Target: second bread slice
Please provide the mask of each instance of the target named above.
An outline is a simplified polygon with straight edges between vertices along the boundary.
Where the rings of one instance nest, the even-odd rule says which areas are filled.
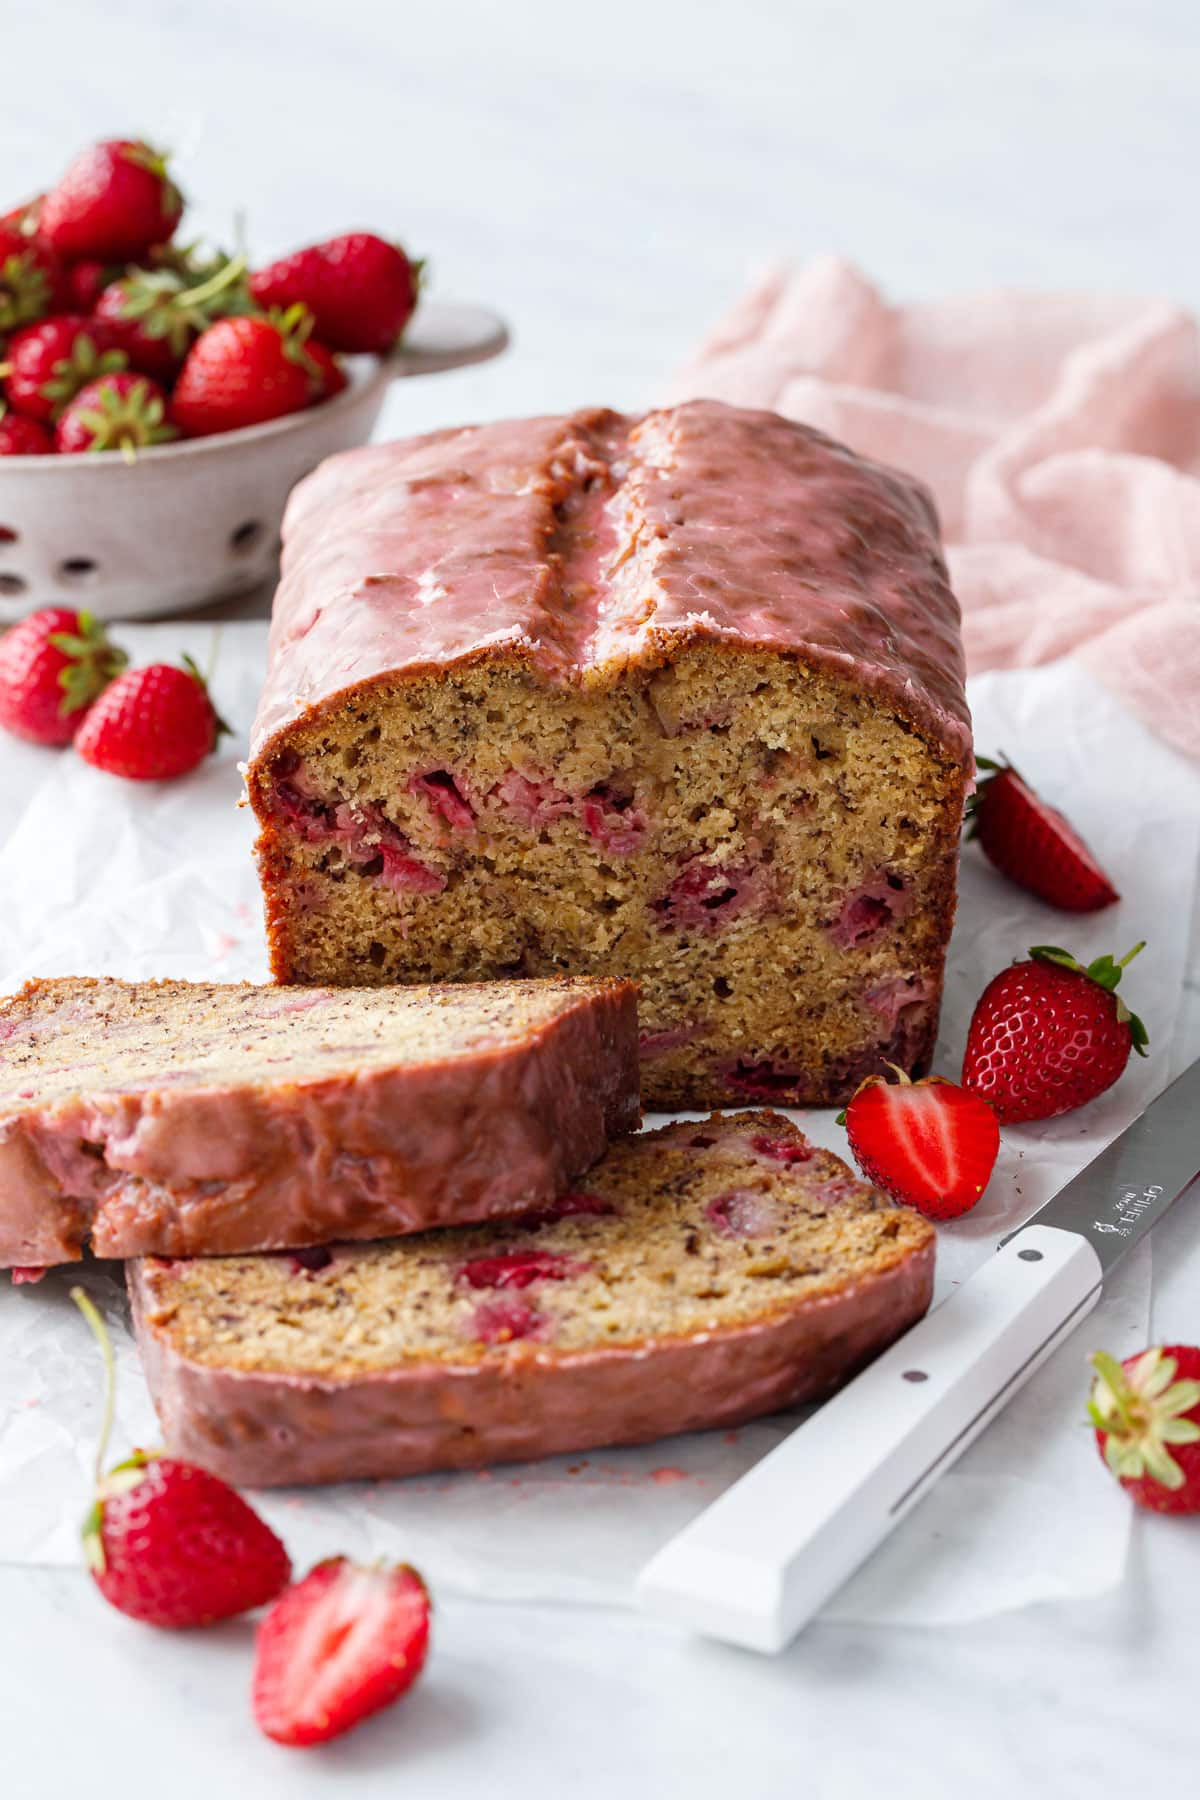
[[[0,1267],[75,1261],[88,1246],[103,1257],[214,1255],[378,1237],[496,1217],[549,1202],[602,1155],[608,1140],[638,1123],[636,987],[624,981],[557,980],[364,990],[64,979],[32,982],[0,1008]]]

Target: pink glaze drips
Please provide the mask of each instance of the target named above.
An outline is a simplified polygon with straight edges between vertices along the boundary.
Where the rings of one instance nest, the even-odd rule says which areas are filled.
[[[546,681],[569,684],[584,674],[654,659],[662,643],[705,640],[794,652],[878,695],[965,765],[969,748],[958,609],[947,584],[931,501],[918,482],[865,460],[802,424],[705,400],[629,419],[601,409],[441,432],[332,457],[294,491],[285,522],[284,571],[273,614],[269,670],[252,736],[254,763],[285,727],[367,682],[491,654],[521,659]]]

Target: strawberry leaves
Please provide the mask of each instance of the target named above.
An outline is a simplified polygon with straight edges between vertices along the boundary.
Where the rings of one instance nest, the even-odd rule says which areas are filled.
[[[1103,1453],[1108,1467],[1120,1480],[1139,1482],[1147,1477],[1172,1493],[1183,1489],[1187,1477],[1170,1448],[1200,1442],[1200,1423],[1188,1416],[1200,1406],[1200,1379],[1177,1380],[1178,1360],[1161,1348],[1152,1348],[1123,1366],[1105,1352],[1096,1352],[1090,1360],[1097,1373],[1087,1410],[1090,1421],[1103,1437]]]
[[[1119,962],[1107,953],[1084,966],[1069,952],[1054,946],[1033,946],[1029,954],[1033,959],[1082,974],[1108,993],[1115,993],[1127,965],[1145,948],[1145,940],[1140,940]],[[1138,1055],[1145,1057],[1149,1041],[1148,1032],[1142,1020],[1128,1008],[1123,997],[1116,998],[1116,1017],[1118,1022],[1128,1024],[1132,1046]]]
[[[48,639],[49,644],[68,659],[57,675],[57,682],[62,692],[58,713],[64,718],[86,709],[108,684],[127,664],[127,654],[109,640],[103,626],[87,612],[79,612],[75,631],[53,632]]]

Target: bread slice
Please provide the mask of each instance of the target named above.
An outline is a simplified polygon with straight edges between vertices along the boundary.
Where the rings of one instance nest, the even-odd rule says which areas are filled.
[[[654,1107],[834,1102],[888,1062],[919,1072],[931,1055],[954,905],[959,831],[971,760],[957,604],[947,584],[932,504],[921,486],[775,414],[699,402],[634,419],[599,410],[477,427],[358,450],[325,463],[292,497],[263,694],[247,769],[275,973],[282,981],[366,984],[556,974],[627,975],[641,984],[645,1102]]]
[[[828,1392],[922,1316],[932,1293],[935,1233],[920,1215],[893,1205],[776,1113],[759,1110],[676,1124],[616,1143],[577,1191],[513,1222],[311,1254],[131,1263],[128,1276],[142,1358],[169,1448],[240,1484],[281,1485],[410,1474],[652,1439],[670,1433],[733,1423]]]
[[[572,980],[370,990],[69,979],[32,982],[0,1007],[0,1267],[73,1261],[89,1246],[100,1256],[209,1254],[382,1236],[509,1213],[549,1202],[601,1155],[609,1137],[636,1127],[639,1116],[635,987],[627,983]]]

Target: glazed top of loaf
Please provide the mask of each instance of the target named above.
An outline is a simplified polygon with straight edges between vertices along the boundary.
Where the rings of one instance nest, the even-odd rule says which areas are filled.
[[[457,429],[344,453],[329,460],[296,488],[286,515],[282,581],[274,603],[267,678],[252,736],[251,756],[259,756],[275,734],[361,685],[493,655],[522,659],[551,682],[615,679],[629,663],[659,664],[685,643],[704,638],[799,653],[826,669],[840,667],[930,735],[954,761],[966,761],[970,739],[958,607],[948,584],[932,501],[916,480],[863,459],[816,431],[773,414],[702,400],[632,418],[602,410]]]

